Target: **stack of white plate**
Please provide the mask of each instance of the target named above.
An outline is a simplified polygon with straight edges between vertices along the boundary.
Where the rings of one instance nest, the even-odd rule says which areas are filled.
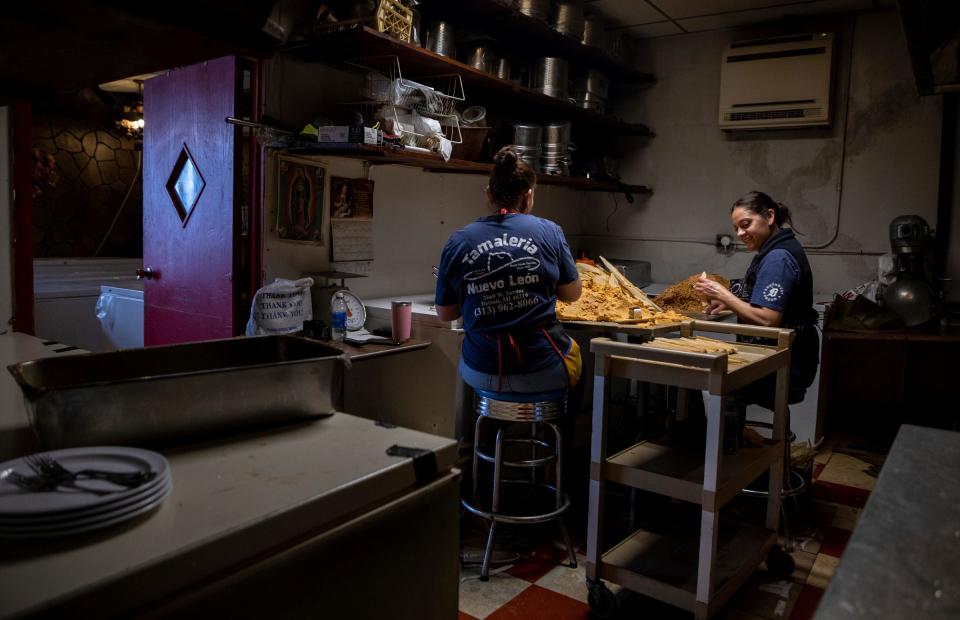
[[[0,464],[0,537],[13,539],[46,538],[82,533],[121,523],[148,512],[156,507],[172,492],[173,484],[169,464],[161,454],[142,449],[125,447],[82,447],[44,452],[68,470],[76,472],[87,469],[121,473],[154,472],[156,476],[138,487],[131,488],[100,479],[77,478],[73,487],[62,486],[53,492],[32,492],[20,488],[4,477],[4,472],[11,470],[28,477],[35,474],[22,458],[16,459]]]

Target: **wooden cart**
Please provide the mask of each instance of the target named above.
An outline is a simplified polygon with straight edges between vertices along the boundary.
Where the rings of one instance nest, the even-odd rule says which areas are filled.
[[[673,329],[680,337],[692,337],[695,331],[773,338],[775,346],[736,343],[738,364],[729,363],[727,354],[692,353],[655,347],[656,343],[628,344],[601,337],[591,340],[591,351],[595,353],[594,391],[586,574],[590,607],[603,618],[615,611],[616,599],[601,579],[694,612],[697,619],[706,619],[725,603],[764,559],[788,574],[793,571],[792,558],[776,545],[779,516],[792,330],[690,320]],[[703,453],[642,441],[614,455],[607,456],[607,420],[609,378],[620,377],[684,388],[706,393],[706,441]],[[638,530],[608,550],[602,550],[606,482],[610,481],[701,505],[701,530],[684,537]],[[730,455],[723,455],[723,416],[726,394],[776,372],[776,395],[772,438],[759,447],[745,447]],[[724,523],[724,532],[720,531],[719,510],[745,487],[768,470],[770,475],[765,527]]]

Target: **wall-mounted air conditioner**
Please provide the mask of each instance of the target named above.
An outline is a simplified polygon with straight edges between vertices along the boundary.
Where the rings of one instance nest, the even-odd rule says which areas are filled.
[[[756,129],[773,129],[830,125],[831,119],[831,93],[834,37],[829,32],[732,43],[725,51],[722,60],[720,94],[719,125],[723,130]]]

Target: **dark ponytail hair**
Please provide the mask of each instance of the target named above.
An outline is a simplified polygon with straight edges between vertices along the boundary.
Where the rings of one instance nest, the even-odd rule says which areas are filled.
[[[494,205],[497,209],[517,209],[523,195],[536,186],[536,174],[528,164],[520,159],[516,151],[511,146],[505,146],[499,150],[493,158],[494,166],[489,178],[489,189]]]
[[[731,208],[731,212],[738,207],[743,207],[756,214],[765,216],[768,209],[774,210],[775,222],[778,227],[782,227],[786,224],[792,224],[790,210],[784,205],[775,201],[768,195],[762,192],[756,191],[751,191],[736,201]]]

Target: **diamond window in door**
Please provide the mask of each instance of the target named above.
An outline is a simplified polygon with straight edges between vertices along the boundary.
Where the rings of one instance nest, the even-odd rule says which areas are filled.
[[[188,149],[184,144],[166,184],[166,188],[184,226],[192,213],[205,186],[205,182]]]

